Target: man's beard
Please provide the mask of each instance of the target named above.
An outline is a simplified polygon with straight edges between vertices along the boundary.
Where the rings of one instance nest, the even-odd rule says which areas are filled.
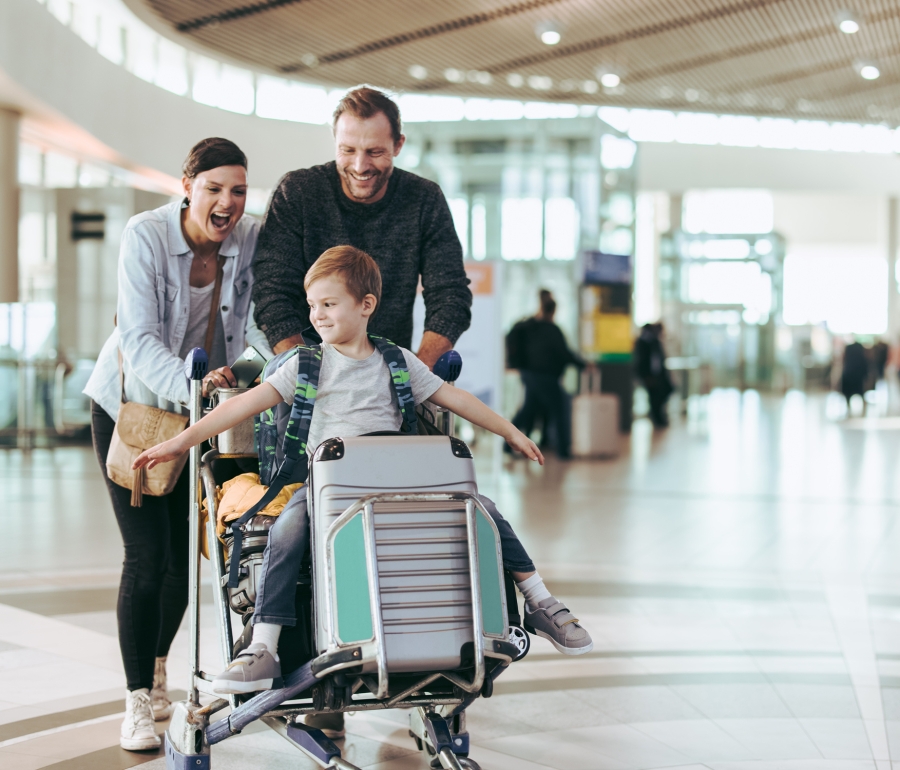
[[[345,191],[348,190],[352,193],[351,197],[355,200],[360,201],[368,200],[378,195],[384,188],[387,185],[393,169],[393,165],[387,170],[374,172],[374,182],[372,186],[361,190],[358,186],[360,182],[352,177],[344,168],[338,167],[339,173],[344,183]]]

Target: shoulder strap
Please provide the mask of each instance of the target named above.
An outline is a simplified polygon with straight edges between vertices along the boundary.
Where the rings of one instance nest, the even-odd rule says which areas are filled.
[[[298,372],[291,412],[283,440],[283,461],[264,496],[253,506],[231,524],[233,536],[232,552],[229,570],[229,587],[237,587],[239,579],[239,564],[242,547],[243,532],[241,528],[247,521],[265,508],[281,491],[287,484],[297,480],[294,475],[297,464],[306,461],[306,450],[313,410],[317,393],[322,356],[320,346],[298,346]]]
[[[402,418],[401,429],[403,433],[417,434],[417,419],[414,399],[411,388],[410,375],[406,360],[400,347],[385,338],[369,335],[370,339],[383,356],[390,370],[392,383],[395,391]]]
[[[221,255],[217,255],[217,266],[214,289],[212,295],[204,348],[208,355],[211,355],[216,325],[224,268],[224,259]]]

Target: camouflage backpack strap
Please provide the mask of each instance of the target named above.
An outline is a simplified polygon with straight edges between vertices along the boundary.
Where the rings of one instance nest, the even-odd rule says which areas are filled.
[[[274,477],[277,470],[277,455],[278,443],[280,439],[278,425],[284,420],[280,416],[287,408],[286,404],[280,403],[255,416],[254,421],[258,453],[260,481],[267,486]],[[262,372],[261,381],[264,382],[291,359],[300,354],[301,347],[298,346],[276,355],[267,362]]]
[[[396,394],[402,418],[401,432],[415,435],[417,431],[417,418],[414,399],[411,388],[410,375],[406,360],[400,347],[385,338],[369,335],[370,339],[383,356],[391,374],[392,385]]]
[[[322,356],[320,346],[298,346],[298,372],[290,417],[283,438],[283,460],[275,476],[271,479],[268,489],[259,502],[231,523],[233,540],[229,572],[229,587],[237,587],[239,580],[239,565],[242,547],[243,531],[242,526],[271,502],[287,484],[298,481],[294,474],[298,463],[306,463],[306,448],[318,386]],[[270,453],[266,447],[265,456],[274,458],[274,446]],[[260,445],[260,459],[264,456],[262,445]],[[306,474],[301,472],[302,480],[306,480]]]

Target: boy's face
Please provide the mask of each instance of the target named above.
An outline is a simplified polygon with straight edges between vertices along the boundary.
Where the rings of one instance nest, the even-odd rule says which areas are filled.
[[[365,335],[368,321],[374,311],[376,304],[375,296],[368,294],[360,302],[349,293],[344,283],[339,276],[326,276],[315,281],[307,288],[307,298],[310,310],[310,321],[323,340],[331,344],[350,344]]]

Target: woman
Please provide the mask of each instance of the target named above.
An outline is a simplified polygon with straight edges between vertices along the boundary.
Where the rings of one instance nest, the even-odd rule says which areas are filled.
[[[183,358],[191,348],[205,346],[219,262],[223,269],[218,310],[209,358],[211,371],[203,381],[204,395],[213,388],[237,385],[228,363],[236,360],[248,343],[266,351],[264,335],[254,326],[251,303],[252,265],[260,223],[243,215],[247,191],[247,161],[243,152],[229,140],[213,138],[201,141],[191,151],[183,166],[184,199],[131,218],[122,237],[118,275],[117,327],[106,343],[84,392],[91,397],[93,443],[123,539],[125,554],[117,607],[119,638],[128,690],[120,744],[126,750],[149,750],[161,745],[153,723],[170,717],[172,706],[166,694],[166,657],[188,603],[188,468],[184,470],[171,494],[160,497],[144,496],[141,507],[131,507],[131,491],[112,482],[107,476],[106,461],[121,400],[120,365],[124,376],[124,399],[180,413],[189,400],[189,386],[183,371]]]

